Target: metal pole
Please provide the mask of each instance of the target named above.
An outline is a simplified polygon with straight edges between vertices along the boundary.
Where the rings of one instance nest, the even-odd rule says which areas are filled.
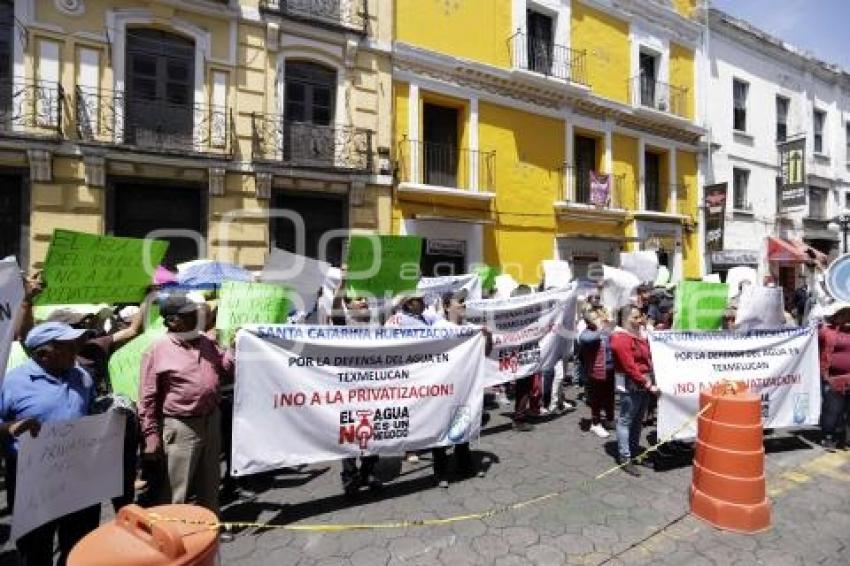
[[[845,255],[848,251],[848,229],[850,229],[850,222],[845,221],[848,219],[844,219],[846,220],[841,224],[843,235],[843,252]]]

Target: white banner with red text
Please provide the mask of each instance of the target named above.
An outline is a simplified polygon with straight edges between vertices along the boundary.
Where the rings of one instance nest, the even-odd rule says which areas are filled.
[[[466,302],[466,321],[489,329],[492,334],[492,349],[488,357],[485,371],[484,386],[490,386],[514,380],[532,374],[553,368],[567,352],[575,336],[576,294],[573,289],[554,289],[548,291],[504,299],[494,299]]]
[[[246,327],[237,336],[232,465],[234,477],[303,464],[373,454],[400,455],[408,451],[465,442],[479,437],[483,397],[482,382],[485,340],[480,328],[470,326],[406,328],[354,326],[309,326],[279,325]]]
[[[811,327],[772,330],[703,332],[693,331],[667,331],[650,333],[651,354],[657,384],[661,393],[658,408],[658,438],[666,438],[686,421],[693,418],[698,412],[700,390],[720,381],[743,382],[752,391],[761,397],[764,428],[785,428],[817,425],[821,409],[821,397],[816,329]],[[692,438],[696,436],[696,422],[675,436],[679,439]]]

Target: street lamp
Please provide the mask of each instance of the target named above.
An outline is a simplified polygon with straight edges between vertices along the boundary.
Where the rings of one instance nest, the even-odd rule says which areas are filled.
[[[843,252],[845,255],[848,251],[848,232],[850,232],[850,214],[840,214],[832,219],[827,228],[833,231],[838,231],[840,230],[843,236]]]

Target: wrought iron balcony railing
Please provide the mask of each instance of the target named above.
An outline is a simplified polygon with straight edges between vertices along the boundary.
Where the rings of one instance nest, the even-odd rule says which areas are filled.
[[[560,200],[573,203],[597,206],[601,208],[618,209],[623,207],[623,198],[626,188],[626,175],[611,175],[607,193],[600,187],[596,188],[592,186],[591,171],[579,171],[573,166],[564,165],[560,170]]]
[[[687,106],[688,89],[661,82],[646,76],[637,76],[629,79],[630,99],[633,106],[640,106],[672,114],[680,117],[687,118]]]
[[[234,145],[232,112],[228,107],[198,104],[176,104],[158,99],[151,100],[130,98],[123,92],[86,88],[77,86],[75,99],[76,123],[79,137],[82,141],[132,147],[152,151],[170,153],[190,153],[228,156],[232,155]]]
[[[306,22],[322,26],[358,32],[364,34],[368,33],[368,0],[260,0],[260,11],[289,19]]]
[[[562,45],[550,44],[536,39],[518,30],[509,40],[513,67],[538,73],[556,78],[586,85],[586,50],[574,50]]]
[[[472,150],[451,145],[414,140],[405,138],[400,142],[399,153],[399,171],[400,181],[476,192],[491,192],[495,190],[495,151]]]
[[[647,211],[676,214],[686,211],[686,204],[689,194],[689,186],[684,184],[654,183],[648,179],[644,181],[644,188],[645,198],[643,210]],[[675,201],[671,198],[675,190]]]
[[[44,81],[28,82],[13,80],[0,81],[0,135],[12,136],[21,135],[36,135],[50,137],[58,137],[62,135],[64,92],[61,85],[57,83]]]
[[[347,126],[328,126],[296,122],[288,122],[279,114],[265,114],[253,113],[252,118],[252,157],[256,161],[278,162],[289,166],[369,172],[373,172],[373,131]]]

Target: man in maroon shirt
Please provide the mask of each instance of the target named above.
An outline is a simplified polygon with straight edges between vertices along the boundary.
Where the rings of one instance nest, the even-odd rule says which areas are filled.
[[[221,443],[219,400],[219,387],[221,379],[231,379],[233,372],[233,358],[204,334],[204,324],[200,317],[200,306],[181,295],[172,295],[160,302],[160,311],[169,332],[153,344],[144,354],[141,366],[139,410],[144,440],[144,460],[164,463],[167,479],[162,485],[159,499],[163,502],[183,503],[194,496],[199,504],[217,512],[220,474],[219,458]]]

